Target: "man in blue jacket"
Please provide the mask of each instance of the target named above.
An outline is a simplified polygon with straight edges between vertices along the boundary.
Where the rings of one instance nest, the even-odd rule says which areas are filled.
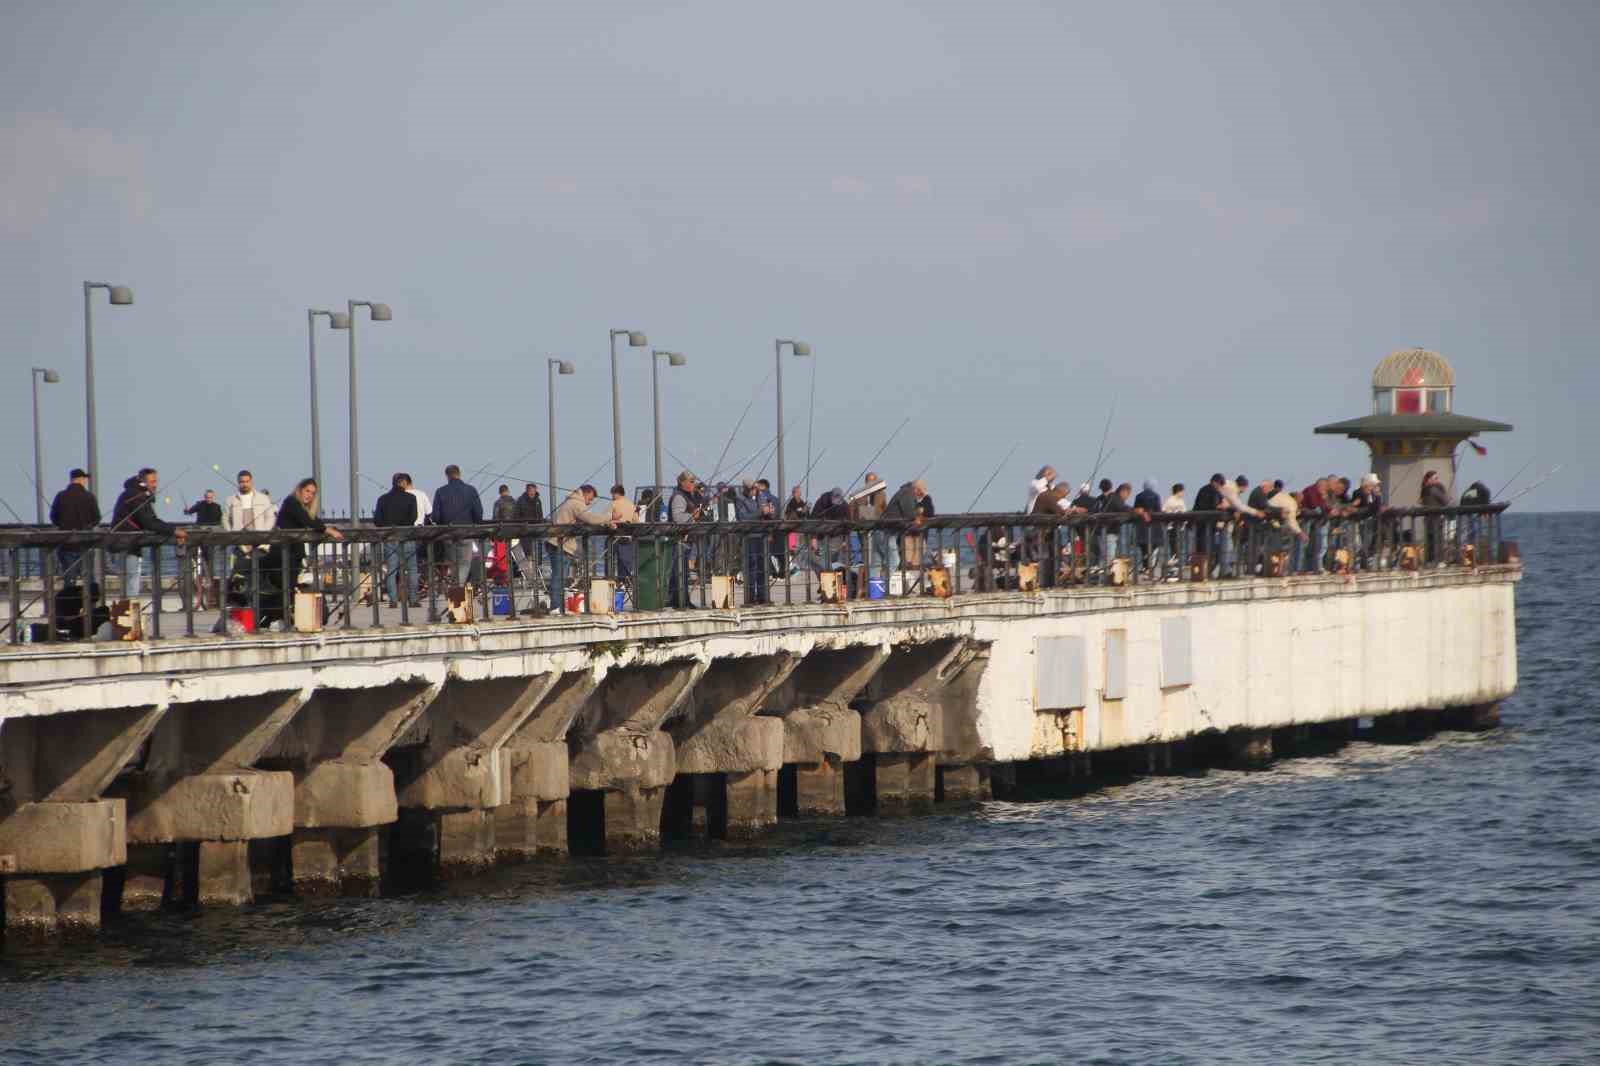
[[[462,480],[459,466],[452,464],[444,468],[447,482],[436,491],[433,498],[433,507],[429,520],[430,524],[444,526],[480,525],[484,522],[480,495]],[[449,543],[453,584],[465,585],[471,577],[473,558],[473,544],[468,538]]]

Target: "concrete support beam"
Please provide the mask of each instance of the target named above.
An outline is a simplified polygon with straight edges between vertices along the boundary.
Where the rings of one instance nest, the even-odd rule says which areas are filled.
[[[846,811],[844,764],[859,761],[862,753],[861,715],[849,705],[863,692],[890,657],[890,646],[883,643],[839,648],[814,648],[770,695],[763,715],[779,716],[783,724],[782,764],[794,767],[797,816],[843,815]]]
[[[992,799],[989,765],[968,765],[962,766],[938,766],[938,787],[937,798],[943,803],[974,803]]]
[[[637,850],[658,846],[664,791],[678,773],[673,737],[659,727],[679,710],[706,671],[707,663],[700,660],[678,660],[611,669],[571,726],[570,789],[603,793],[600,804],[583,803],[581,811],[594,811],[603,825],[585,828],[585,835],[599,835],[607,852]]]
[[[73,934],[99,928],[102,869],[123,865],[127,858],[126,805],[120,798],[100,798],[117,775],[138,752],[166,711],[165,704],[0,720],[0,870],[6,883],[6,925],[22,938]]]
[[[291,866],[295,893],[308,896],[332,896],[375,897],[379,895],[382,877],[381,860],[381,829],[374,827],[357,828],[308,828],[295,830],[292,840]]]
[[[549,685],[526,720],[506,741],[500,754],[506,801],[495,811],[495,845],[497,862],[506,863],[526,861],[536,856],[567,853],[567,800],[571,790],[567,734],[599,687],[602,674],[592,669],[552,674]]]
[[[366,688],[318,688],[263,754],[258,764],[265,768],[290,770],[295,777],[295,828],[363,828],[393,823],[398,811],[392,772],[380,759],[414,725],[443,688],[442,675],[436,680],[413,678]]]
[[[755,714],[801,661],[798,656],[778,655],[714,660],[666,727],[673,740],[678,774],[711,775],[727,792],[716,805],[724,814],[715,820],[703,813],[693,819],[713,826],[717,836],[748,837],[777,822],[777,775],[783,763],[784,727],[780,719]],[[695,805],[704,807],[697,792]]]
[[[393,772],[381,759],[412,728],[445,687],[444,668],[420,668],[399,680],[360,672],[336,674],[318,680],[347,682],[378,678],[370,687],[319,686],[265,750],[258,763],[264,768],[291,771],[294,783],[294,808],[291,850],[292,880],[297,894],[376,895],[381,880],[379,827],[394,823],[399,813]]]
[[[975,693],[987,655],[984,645],[958,638],[919,644],[898,644],[866,690],[866,706],[862,713],[862,752],[875,755],[875,792],[878,808],[888,810],[932,803],[936,790],[935,764],[970,765],[989,761],[992,755],[977,738]]]
[[[99,870],[69,874],[43,875],[9,875],[3,878],[5,941],[12,944],[37,943],[59,938],[76,939],[93,935],[100,927],[102,887],[102,876]]]

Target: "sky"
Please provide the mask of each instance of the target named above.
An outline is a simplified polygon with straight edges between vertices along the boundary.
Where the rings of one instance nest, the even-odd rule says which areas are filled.
[[[1198,484],[1214,470],[1306,480],[1366,469],[1361,444],[1310,433],[1315,425],[1370,413],[1370,370],[1389,351],[1418,345],[1442,352],[1457,369],[1456,411],[1515,424],[1463,460],[1462,477],[1517,491],[1560,463],[1560,473],[1517,502],[1528,510],[1593,509],[1600,494],[1597,336],[1600,211],[1595,202],[1600,7],[1592,3],[773,3],[159,4],[11,3],[0,14],[0,427],[0,498],[32,519],[30,366],[61,372],[42,394],[46,488],[85,460],[83,280],[132,286],[135,305],[94,309],[102,505],[138,466],[158,466],[173,500],[166,517],[243,466],[278,497],[310,471],[306,309],[384,300],[394,320],[357,323],[360,449],[365,507],[400,469],[431,490],[451,461],[485,485],[548,478],[546,358],[576,364],[556,385],[559,483],[611,483],[609,329],[636,328],[689,363],[660,373],[668,470],[731,471],[775,436],[774,339],[808,341],[812,359],[784,355],[786,475],[797,482],[812,455],[811,496],[873,468],[894,485],[924,473],[941,511],[1014,509],[1041,464],[1083,481],[1106,433],[1105,477]],[[346,335],[318,326],[325,507],[349,504]],[[621,349],[625,480],[653,481],[650,359]]]

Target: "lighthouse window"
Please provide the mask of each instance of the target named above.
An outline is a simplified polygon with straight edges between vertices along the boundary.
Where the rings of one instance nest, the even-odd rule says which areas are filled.
[[[1394,414],[1394,405],[1393,390],[1386,390],[1377,391],[1376,408],[1376,413],[1382,415]]]
[[[1448,398],[1448,392],[1443,389],[1434,389],[1428,391],[1427,404],[1428,413],[1447,413],[1449,409]]]
[[[1423,409],[1423,390],[1417,389],[1402,389],[1395,392],[1396,413],[1403,414],[1412,414],[1421,413]]]

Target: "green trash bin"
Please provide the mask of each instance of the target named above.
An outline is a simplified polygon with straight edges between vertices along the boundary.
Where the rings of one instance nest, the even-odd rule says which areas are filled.
[[[656,537],[642,537],[635,540],[634,608],[641,611],[661,610],[664,604],[670,582],[673,551],[672,542],[666,538]]]

